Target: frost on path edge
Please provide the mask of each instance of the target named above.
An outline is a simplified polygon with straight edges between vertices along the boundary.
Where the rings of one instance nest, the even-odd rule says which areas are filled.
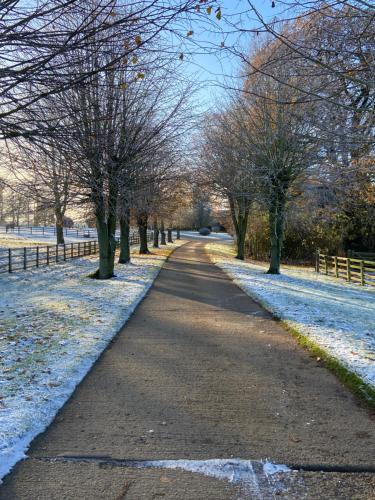
[[[17,462],[26,457],[26,452],[32,440],[50,425],[57,413],[70,397],[78,385],[89,371],[113,338],[127,321],[149,290],[169,255],[160,255],[146,257],[134,267],[130,266],[126,268],[125,273],[130,282],[132,278],[137,282],[129,301],[122,310],[120,319],[116,319],[106,330],[104,325],[93,325],[100,333],[92,344],[87,347],[87,351],[82,350],[71,362],[71,366],[67,369],[58,386],[51,388],[45,401],[42,405],[35,403],[35,419],[32,414],[33,403],[29,401],[22,408],[23,387],[18,388],[19,400],[16,407],[17,415],[14,414],[14,408],[0,407],[0,485],[3,477],[8,474]],[[16,276],[2,276],[5,288],[7,279],[11,280],[10,284],[16,280],[20,280],[20,302],[22,302],[22,294],[27,293],[27,286],[23,285],[23,277],[30,275],[21,273]],[[80,265],[84,267],[83,272],[87,272],[86,266],[89,260],[81,259],[80,261],[70,262],[61,266],[74,271],[74,266],[82,272]],[[39,276],[30,270],[32,282],[34,289]],[[182,245],[186,242],[181,240],[168,248],[172,251]],[[58,272],[58,268],[54,265],[46,272],[52,274]],[[61,341],[61,350],[66,349],[65,344]],[[139,271],[142,267],[144,261],[144,273]],[[21,412],[27,408],[23,419]],[[43,279],[39,286],[43,288]],[[42,278],[47,279],[45,272]],[[91,324],[86,328],[94,328]],[[119,291],[114,288],[113,293]],[[142,284],[138,284],[141,278]]]
[[[302,269],[283,269],[282,275],[269,275],[265,273],[266,267],[248,262],[237,261],[230,255],[228,246],[208,243],[205,249],[213,262],[232,278],[239,287],[291,327],[308,338],[349,370],[359,376],[365,384],[375,388],[375,289],[346,283]]]

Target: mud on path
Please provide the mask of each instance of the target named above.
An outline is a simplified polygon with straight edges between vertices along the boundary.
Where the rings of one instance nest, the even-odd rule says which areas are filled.
[[[375,416],[341,385],[338,380],[298,345],[294,339],[264,310],[240,290],[223,272],[208,261],[202,241],[195,241],[177,249],[167,262],[146,298],[85,379],[46,432],[33,441],[28,460],[17,465],[0,489],[0,499],[143,499],[164,498],[168,499],[307,498],[373,498],[375,494],[374,456],[375,452]],[[220,479],[220,469],[203,474],[186,468],[172,469],[151,465],[146,461],[228,459],[222,468],[228,477]],[[262,472],[261,459],[275,463],[307,468],[304,472],[283,472],[268,476]],[[252,460],[248,469],[237,468],[234,459]],[[320,467],[326,467],[326,472],[315,472]]]

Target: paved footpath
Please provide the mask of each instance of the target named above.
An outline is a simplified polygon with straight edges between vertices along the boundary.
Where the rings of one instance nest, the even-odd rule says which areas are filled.
[[[199,500],[288,498],[293,499],[375,499],[375,474],[371,472],[375,454],[375,416],[357,401],[318,361],[310,357],[276,321],[237,287],[222,271],[209,262],[202,242],[195,241],[177,249],[166,264],[146,298],[85,379],[45,433],[33,441],[28,460],[18,464],[0,489],[0,499],[108,499],[112,500],[164,499]],[[156,468],[143,460],[183,460],[229,459],[228,464],[216,469],[232,478],[232,482],[181,469]],[[307,468],[303,471],[266,475],[258,461],[268,458],[271,462]],[[325,473],[310,471],[315,465],[327,468]],[[185,469],[196,467],[200,463],[186,462]],[[238,464],[234,459],[247,459],[255,462]],[[352,473],[343,472],[348,466],[358,468]]]

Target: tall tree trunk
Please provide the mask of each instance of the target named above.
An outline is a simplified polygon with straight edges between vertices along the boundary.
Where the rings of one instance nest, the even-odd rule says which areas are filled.
[[[116,215],[117,193],[117,189],[114,182],[109,190],[108,201],[108,216],[106,212],[103,194],[96,203],[96,224],[98,236],[99,248],[99,269],[91,276],[100,279],[111,279],[114,275],[114,265],[116,246],[115,232],[116,230]]]
[[[56,237],[56,242],[59,246],[59,244],[63,244],[65,243],[63,230],[64,222],[64,215],[59,209],[55,209],[55,217]]]
[[[167,234],[168,240],[167,238],[168,243],[173,243],[172,234],[172,230],[173,229],[169,228],[167,230]]]
[[[286,204],[286,199],[284,194],[275,195],[275,196],[270,205],[269,212],[269,221],[271,245],[270,254],[270,265],[267,274],[280,274],[281,253],[284,234],[285,208]]]
[[[153,238],[153,247],[155,248],[159,248],[159,233],[157,217],[154,217],[153,228],[154,233]]]
[[[236,241],[237,253],[236,258],[241,260],[245,260],[245,247],[247,227],[249,211],[249,204],[247,203],[245,204],[240,202],[238,209],[238,214],[236,214],[236,208],[234,198],[228,195],[228,200],[229,202],[231,215],[236,236]],[[241,205],[244,204],[244,206]]]
[[[147,213],[141,211],[138,215],[137,219],[138,229],[139,229],[140,245],[139,254],[149,254],[150,252],[148,248],[147,233],[147,227],[148,217]]]
[[[125,209],[127,210],[120,216],[120,248],[119,263],[125,264],[130,262],[130,240],[129,236],[130,232],[130,216],[129,209]]]
[[[238,224],[237,247],[237,253],[236,258],[241,260],[245,260],[245,248],[247,229],[249,210],[246,206],[245,208],[242,207],[238,215]]]
[[[160,227],[161,241],[161,245],[166,245],[166,239],[165,228],[163,218],[161,221]]]
[[[104,217],[96,216],[96,223],[99,245],[99,269],[94,273],[93,277],[100,279],[108,279],[113,277],[114,273],[114,263],[116,244],[114,233],[111,229],[112,223],[108,218],[107,222]]]

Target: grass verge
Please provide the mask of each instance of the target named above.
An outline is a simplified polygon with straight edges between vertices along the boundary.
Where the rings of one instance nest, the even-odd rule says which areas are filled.
[[[317,343],[291,325],[285,320],[278,316],[267,303],[262,300],[256,295],[251,293],[237,282],[236,284],[257,303],[270,313],[276,321],[277,321],[296,339],[299,344],[308,351],[312,357],[319,358],[319,362],[333,373],[334,373],[341,383],[371,408],[375,410],[375,388],[366,383],[355,373],[349,369],[340,361],[325,350]],[[212,250],[206,248],[206,252],[211,259]],[[226,257],[231,256],[229,248],[224,254]]]
[[[375,409],[375,390],[371,385],[367,384],[355,373],[347,368],[343,363],[323,349],[314,341],[294,327],[290,326],[287,320],[281,318],[265,303],[256,296],[248,293],[248,291],[243,289],[251,298],[269,312],[273,317],[277,321],[293,336],[302,347],[309,351],[310,355],[316,358],[320,358],[320,362],[335,375],[341,382],[346,387],[360,399],[366,403],[370,408]]]
[[[319,358],[323,363],[323,365],[336,375],[339,380],[349,389],[362,400],[367,403],[370,408],[375,409],[375,389],[371,386],[367,384],[356,374],[350,370],[336,358],[328,353],[315,342],[300,332],[295,328],[290,326],[288,322],[279,318],[271,311],[267,309],[283,326],[287,331],[293,335],[301,346],[308,350],[312,356]]]

